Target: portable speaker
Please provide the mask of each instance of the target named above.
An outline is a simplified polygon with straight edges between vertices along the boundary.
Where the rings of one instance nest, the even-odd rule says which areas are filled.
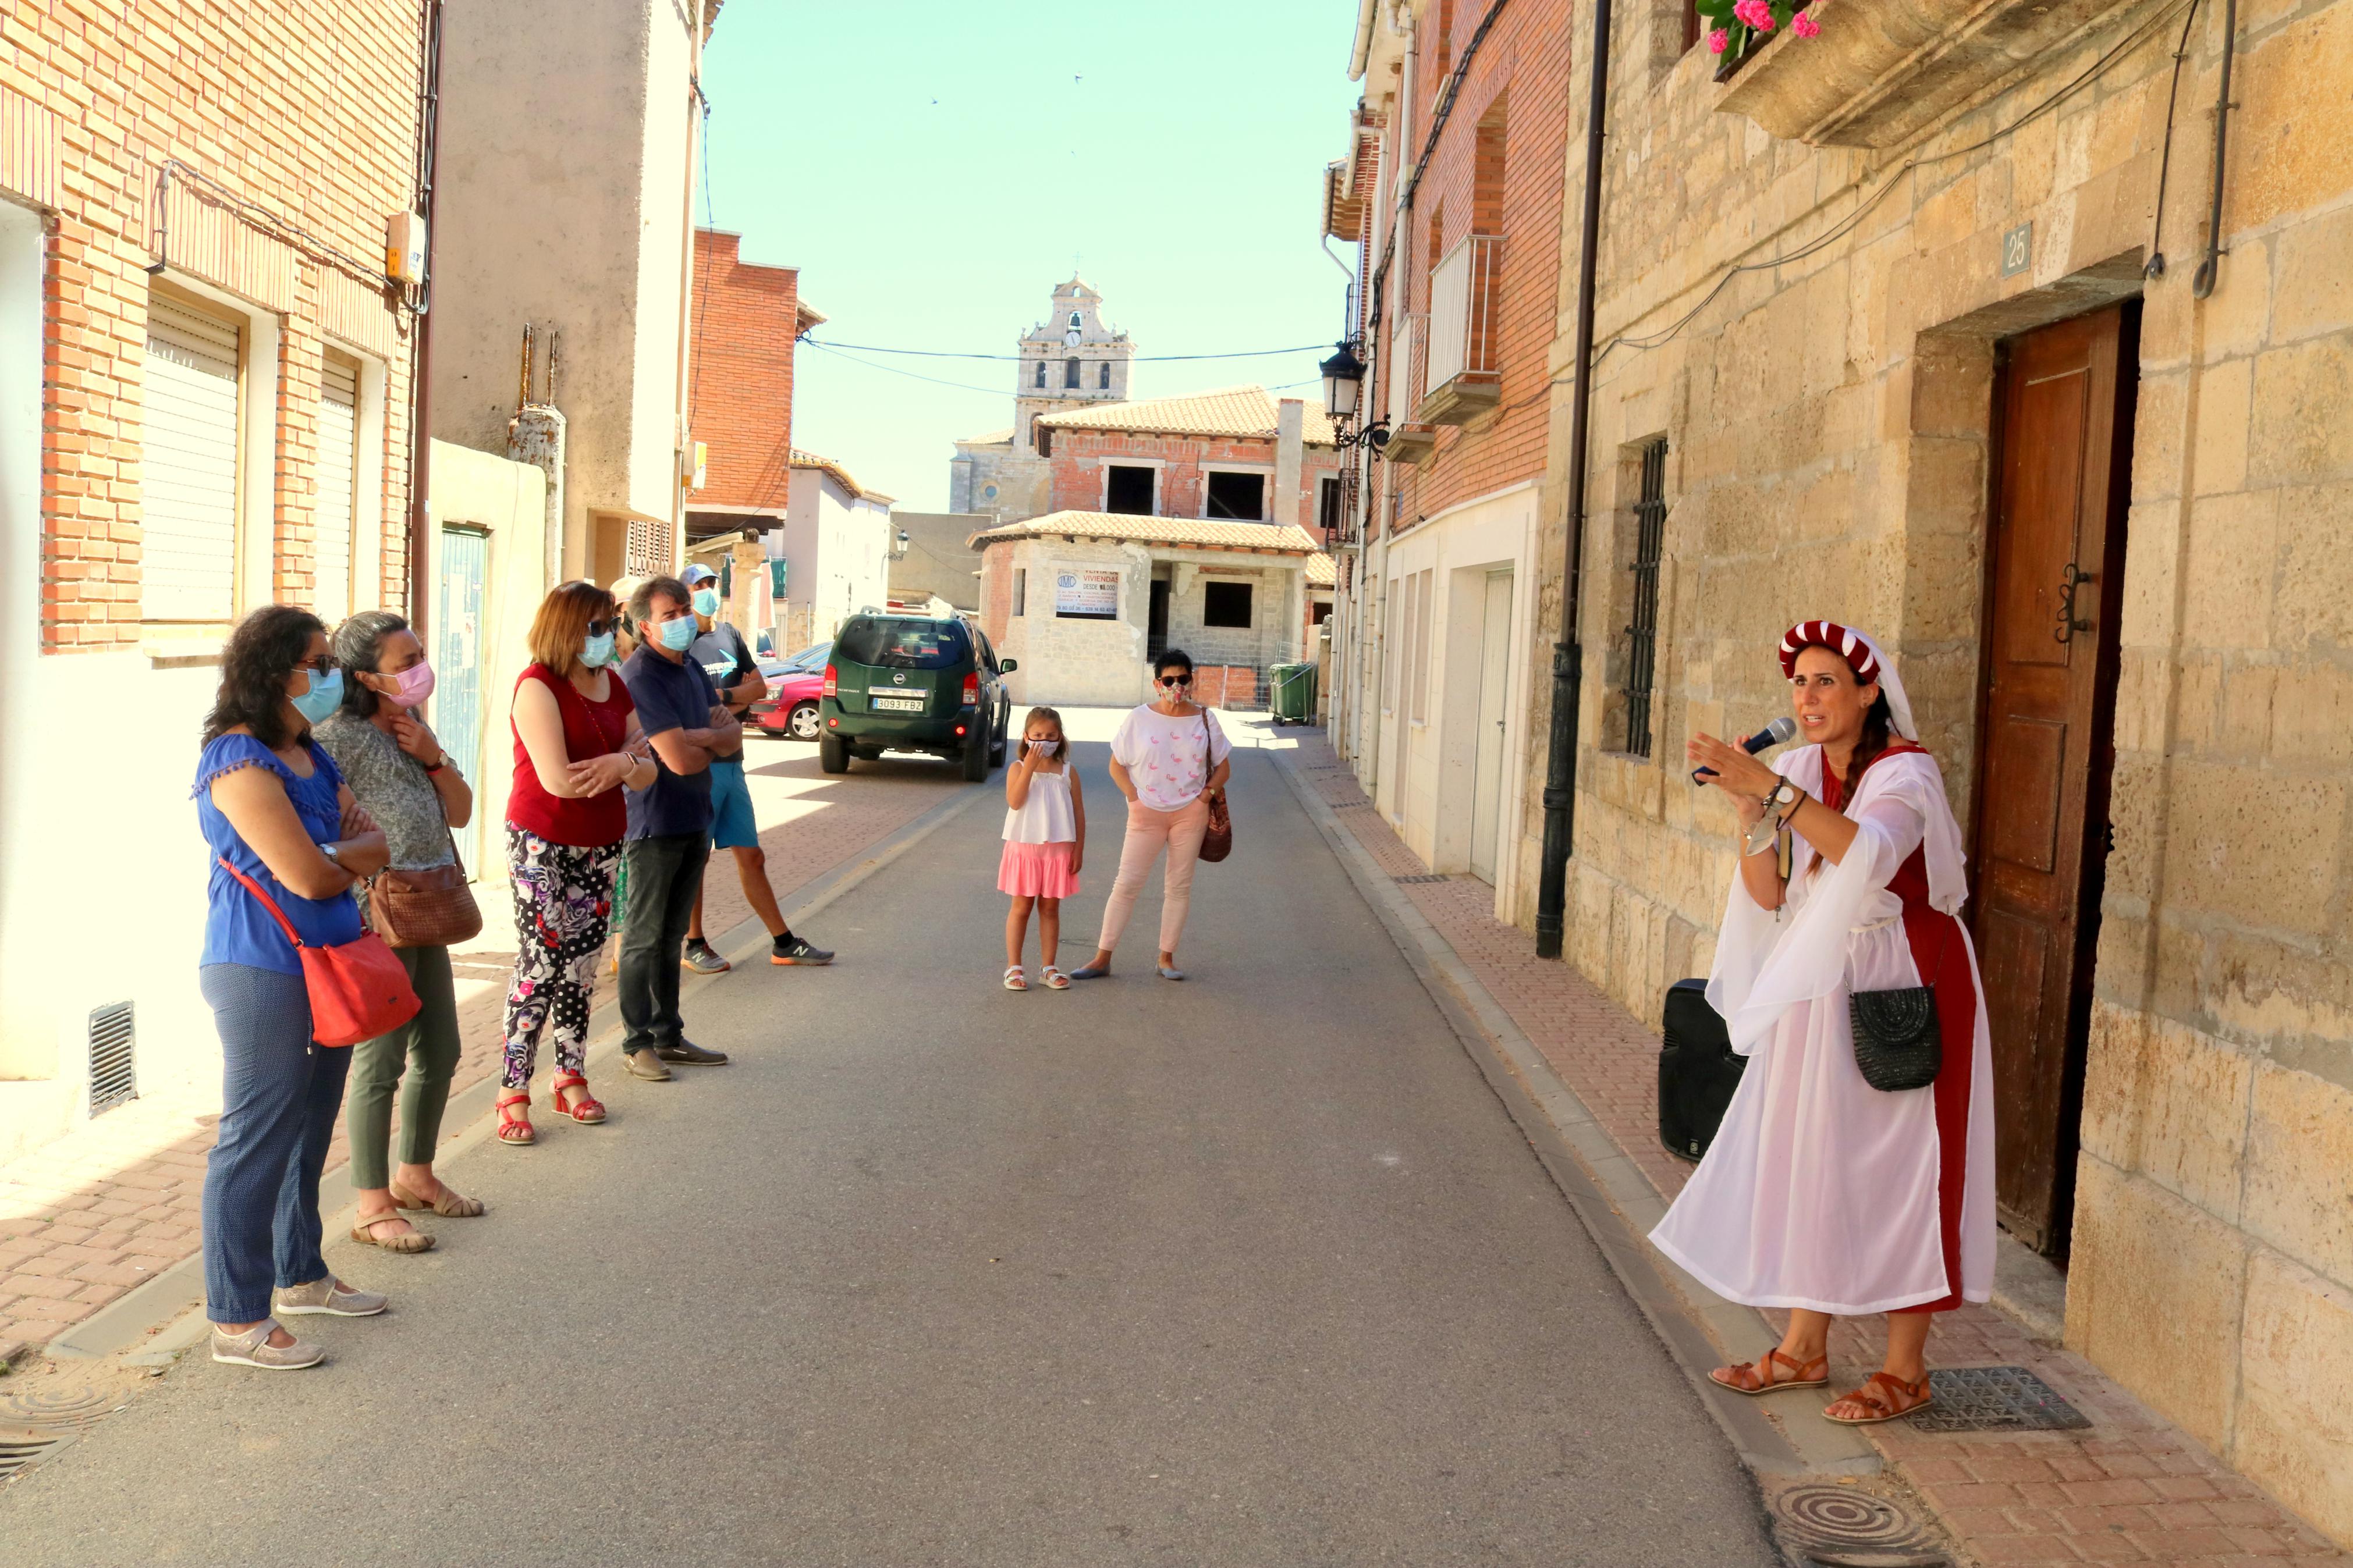
[[[1704,979],[1683,979],[1667,992],[1662,1011],[1663,1043],[1658,1059],[1659,1131],[1662,1146],[1680,1158],[1696,1162],[1705,1153],[1739,1083],[1747,1060],[1731,1050],[1725,1022],[1706,1000]]]

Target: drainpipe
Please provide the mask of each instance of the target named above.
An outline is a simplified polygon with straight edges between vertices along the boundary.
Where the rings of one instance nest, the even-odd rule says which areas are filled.
[[[1554,648],[1552,700],[1536,920],[1536,955],[1556,960],[1562,954],[1567,862],[1573,848],[1573,821],[1582,669],[1580,608],[1595,315],[1597,247],[1599,226],[1611,17],[1609,0],[1595,0],[1576,332],[1561,638]]]
[[[420,146],[418,163],[418,202],[426,227],[427,247],[412,354],[411,467],[409,484],[406,619],[422,643],[428,637],[430,560],[431,301],[438,234],[435,216],[438,142],[438,103],[442,38],[442,0],[427,0],[419,91]]]

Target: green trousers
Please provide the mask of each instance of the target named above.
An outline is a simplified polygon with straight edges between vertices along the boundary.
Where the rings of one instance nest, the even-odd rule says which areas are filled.
[[[388,1186],[392,1110],[396,1088],[400,1093],[400,1163],[431,1163],[460,1049],[448,950],[442,947],[395,948],[423,1005],[407,1024],[353,1047],[345,1099],[352,1184],[361,1191]]]

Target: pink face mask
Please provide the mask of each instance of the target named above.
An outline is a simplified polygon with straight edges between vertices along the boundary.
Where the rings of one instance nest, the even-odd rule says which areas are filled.
[[[396,684],[395,690],[390,694],[392,701],[404,708],[416,708],[424,704],[435,689],[436,678],[429,662],[421,661],[390,678]]]

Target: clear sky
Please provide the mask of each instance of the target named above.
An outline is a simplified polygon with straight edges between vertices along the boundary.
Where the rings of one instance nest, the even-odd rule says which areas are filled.
[[[1273,358],[1136,365],[1130,395],[1142,399],[1241,384],[1311,383],[1290,395],[1317,397],[1315,363],[1341,331],[1345,275],[1319,248],[1319,184],[1324,164],[1343,155],[1356,88],[1345,79],[1355,0],[1098,0],[1084,5],[1010,0],[730,0],[705,50],[704,88],[712,103],[708,222],[742,234],[745,260],[800,267],[803,298],[830,319],[810,336],[851,344],[1011,354],[1073,267],[1103,295],[1106,320],[1132,334],[1141,356],[1328,345]],[[802,344],[796,358],[794,444],[835,458],[912,510],[945,510],[953,438],[1009,426],[1016,366],[1003,362],[864,355],[865,360],[982,390],[931,384]]]

